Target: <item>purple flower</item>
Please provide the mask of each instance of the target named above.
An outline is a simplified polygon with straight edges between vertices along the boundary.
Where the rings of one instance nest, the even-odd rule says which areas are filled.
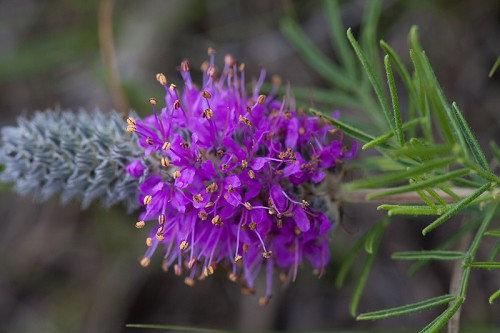
[[[164,74],[158,74],[157,79],[165,88],[165,106],[158,111],[156,99],[150,99],[154,114],[142,120],[128,119],[128,131],[138,133],[145,155],[151,163],[151,173],[140,186],[140,201],[146,206],[136,226],[141,228],[148,224],[150,232],[146,242],[149,247],[140,263],[147,267],[154,252],[162,247],[165,271],[173,266],[176,275],[185,275],[185,282],[192,286],[195,278],[202,279],[212,274],[218,266],[229,266],[229,279],[241,282],[245,291],[253,291],[255,279],[261,268],[266,270],[267,292],[260,302],[265,305],[271,296],[273,272],[280,270],[285,281],[295,280],[299,264],[306,258],[317,272],[321,274],[329,260],[327,232],[332,226],[325,213],[313,208],[315,199],[310,189],[323,180],[327,171],[343,159],[352,158],[358,148],[355,144],[350,152],[343,146],[341,134],[323,120],[308,116],[302,110],[295,110],[289,96],[280,101],[275,96],[280,84],[275,81],[268,97],[259,93],[266,73],[263,69],[252,93],[247,96],[244,65],[238,65],[229,54],[219,77],[214,62],[214,52],[209,50],[210,60],[202,65],[203,81],[200,90],[191,80],[188,60],[183,61],[180,67],[185,86],[181,95],[174,84],[168,85]],[[126,169],[136,178],[145,172],[137,162]]]

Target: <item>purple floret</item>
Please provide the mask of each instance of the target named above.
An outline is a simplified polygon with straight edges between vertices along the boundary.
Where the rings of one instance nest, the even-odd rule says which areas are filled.
[[[343,146],[341,134],[323,120],[295,109],[291,98],[277,99],[276,94],[280,84],[275,81],[269,96],[259,94],[266,74],[263,69],[251,95],[246,94],[244,64],[238,65],[229,54],[219,78],[214,62],[214,52],[209,50],[210,60],[202,65],[203,81],[200,89],[192,82],[188,60],[182,62],[180,68],[185,85],[181,95],[175,85],[168,86],[164,74],[158,74],[157,79],[166,88],[165,107],[158,111],[156,99],[150,99],[154,114],[142,120],[128,119],[128,131],[137,133],[145,155],[151,163],[151,171],[140,187],[140,202],[146,206],[136,226],[141,228],[147,225],[151,228],[147,241],[148,249],[140,263],[147,267],[154,252],[160,247],[164,256],[164,270],[173,266],[176,275],[185,275],[186,284],[192,285],[195,278],[203,279],[211,275],[217,266],[228,266],[230,280],[241,282],[245,291],[253,291],[256,277],[261,268],[266,270],[267,290],[260,303],[266,304],[271,296],[273,272],[280,271],[283,281],[294,280],[300,263],[305,257],[317,273],[322,274],[329,259],[329,251],[327,233],[332,224],[324,212],[314,209],[310,203],[314,198],[309,189],[324,179],[328,171],[343,160],[352,158],[357,150],[355,143],[350,151]],[[135,162],[126,169],[136,178],[144,174],[143,163]]]

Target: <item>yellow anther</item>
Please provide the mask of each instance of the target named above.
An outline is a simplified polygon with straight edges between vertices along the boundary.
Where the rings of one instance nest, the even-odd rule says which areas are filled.
[[[136,122],[134,118],[130,117],[128,117],[127,120],[126,120],[129,125],[134,126],[136,125]]]
[[[252,221],[252,222],[249,223],[249,229],[252,231],[256,230],[257,226],[257,223]]]
[[[241,163],[242,168],[244,168],[248,167],[248,163],[247,160],[242,160]]]
[[[213,206],[214,206],[214,202],[208,202],[205,206],[204,208],[209,208]]]
[[[190,244],[186,241],[182,241],[179,247],[181,251],[182,250],[183,251],[187,249],[189,245]]]
[[[181,176],[181,172],[178,170],[174,172],[172,176],[173,176],[174,179],[176,179],[180,177]]]
[[[248,172],[248,176],[252,179],[256,178],[255,177],[255,172],[253,170],[249,170]]]
[[[239,262],[242,258],[242,256],[240,255],[236,255],[234,259],[235,262]]]
[[[161,165],[164,167],[169,167],[170,162],[169,161],[167,157],[162,157],[161,160]]]
[[[202,118],[211,119],[213,116],[213,110],[209,108],[207,109],[205,109],[202,113]]]
[[[245,202],[244,205],[247,210],[252,210],[253,207],[252,206],[249,202]]]
[[[152,246],[153,243],[153,239],[151,237],[147,237],[149,238],[146,238],[146,244],[148,247]]]
[[[163,214],[162,214],[158,216],[158,222],[160,226],[165,224],[166,220],[166,216]]]
[[[176,100],[173,105],[174,107],[174,109],[179,109],[181,105],[180,100]]]
[[[201,220],[205,221],[207,218],[208,217],[206,213],[202,212],[199,212],[198,215],[199,216]]]
[[[176,85],[172,83],[171,85],[170,83],[169,89],[172,91],[176,90],[177,86]]]
[[[146,257],[143,257],[140,261],[140,265],[143,267],[147,267],[150,263],[150,259]]]
[[[185,277],[184,282],[187,285],[191,287],[194,286],[195,282],[195,280],[193,278],[189,277]]]
[[[214,224],[216,226],[220,226],[224,223],[223,222],[221,218],[220,215],[216,215],[212,220],[212,224]]]
[[[268,252],[263,252],[262,254],[263,258],[268,259],[271,257],[272,253],[272,251],[266,251]]]
[[[157,100],[154,98],[150,98],[149,101],[151,105],[156,105],[157,104]]]
[[[239,117],[239,121],[244,123],[248,126],[252,126],[252,124],[251,120],[250,120],[247,118],[240,115]]]
[[[152,200],[152,196],[150,195],[148,195],[144,197],[143,201],[144,205],[148,205],[150,204]]]
[[[136,131],[136,126],[132,125],[128,125],[130,126],[127,126],[126,131],[130,133],[132,133]]]
[[[145,225],[145,221],[141,221],[143,220],[139,221],[135,223],[135,227],[139,229],[143,228]]]
[[[217,191],[218,187],[218,185],[214,182],[212,183],[206,187],[206,193],[211,193]]]
[[[156,76],[157,81],[161,84],[164,85],[168,84],[167,83],[167,80],[165,75],[162,73],[158,73]]]
[[[203,199],[203,198],[201,194],[196,194],[198,195],[193,196],[193,200],[198,203],[204,200]]]
[[[264,103],[266,99],[266,95],[259,95],[257,101],[257,103],[261,105],[264,104]]]
[[[212,97],[210,93],[207,91],[203,91],[202,94],[203,97],[207,99],[210,99]]]
[[[162,149],[168,151],[171,147],[171,143],[167,141],[165,142],[164,143],[162,147]]]

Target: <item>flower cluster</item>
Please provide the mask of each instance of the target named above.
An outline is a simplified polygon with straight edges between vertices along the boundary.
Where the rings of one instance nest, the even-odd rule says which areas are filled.
[[[214,51],[209,49],[210,60],[202,64],[203,80],[201,90],[191,80],[189,63],[186,59],[181,63],[180,70],[185,85],[181,95],[174,84],[167,85],[166,76],[157,74],[157,80],[166,88],[165,105],[158,113],[156,99],[150,99],[154,114],[141,121],[129,117],[127,131],[138,133],[139,142],[155,169],[140,186],[140,202],[146,206],[136,226],[141,229],[147,224],[152,228],[146,241],[148,248],[140,263],[146,267],[159,246],[164,247],[164,269],[174,266],[175,274],[180,275],[186,270],[185,282],[191,286],[196,278],[203,279],[212,274],[218,264],[228,266],[230,280],[242,282],[243,291],[253,291],[256,277],[262,267],[266,270],[267,282],[266,295],[260,299],[261,304],[266,304],[271,295],[273,272],[279,269],[281,278],[287,281],[295,279],[298,267],[305,256],[316,272],[321,273],[329,259],[329,249],[326,234],[332,225],[324,212],[315,209],[310,188],[324,179],[327,169],[334,167],[342,160],[352,158],[356,150],[356,145],[349,151],[336,136],[334,128],[323,120],[295,110],[292,101],[286,97],[281,101],[276,96],[280,79],[273,76],[273,87],[268,97],[260,93],[266,73],[263,68],[250,96],[246,92],[244,64],[237,64],[232,56],[227,55],[219,78],[214,62]],[[132,176],[140,177],[145,169],[141,161],[136,161],[127,168]]]

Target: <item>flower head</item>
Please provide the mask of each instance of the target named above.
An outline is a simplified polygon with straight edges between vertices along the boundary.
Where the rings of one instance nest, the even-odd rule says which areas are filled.
[[[260,92],[266,73],[263,68],[251,94],[246,93],[244,64],[237,65],[233,57],[227,55],[219,78],[214,62],[214,50],[209,50],[210,60],[202,65],[203,79],[200,89],[191,80],[189,61],[183,60],[180,69],[185,85],[181,95],[174,84],[168,85],[166,77],[160,73],[156,78],[165,88],[165,105],[160,111],[156,99],[150,99],[154,114],[142,120],[129,119],[128,131],[137,133],[145,154],[156,169],[140,186],[140,203],[145,205],[145,211],[141,214],[139,226],[149,226],[148,248],[140,264],[148,265],[153,254],[159,247],[163,248],[165,270],[173,266],[176,274],[186,276],[186,283],[191,286],[196,278],[203,279],[213,273],[216,267],[223,265],[229,266],[229,279],[242,282],[245,290],[253,290],[255,278],[262,267],[267,271],[267,291],[260,303],[266,303],[271,295],[273,272],[280,269],[287,280],[295,279],[299,265],[305,257],[316,271],[322,272],[329,259],[329,251],[326,234],[332,225],[324,212],[317,209],[309,189],[323,180],[328,169],[336,166],[339,161],[354,156],[356,145],[349,152],[335,136],[332,126],[317,118],[308,116],[302,111],[294,109],[291,99],[286,97],[282,100],[275,98],[279,84],[276,79],[268,97]],[[128,168],[134,177],[140,177],[140,165],[135,164]]]

